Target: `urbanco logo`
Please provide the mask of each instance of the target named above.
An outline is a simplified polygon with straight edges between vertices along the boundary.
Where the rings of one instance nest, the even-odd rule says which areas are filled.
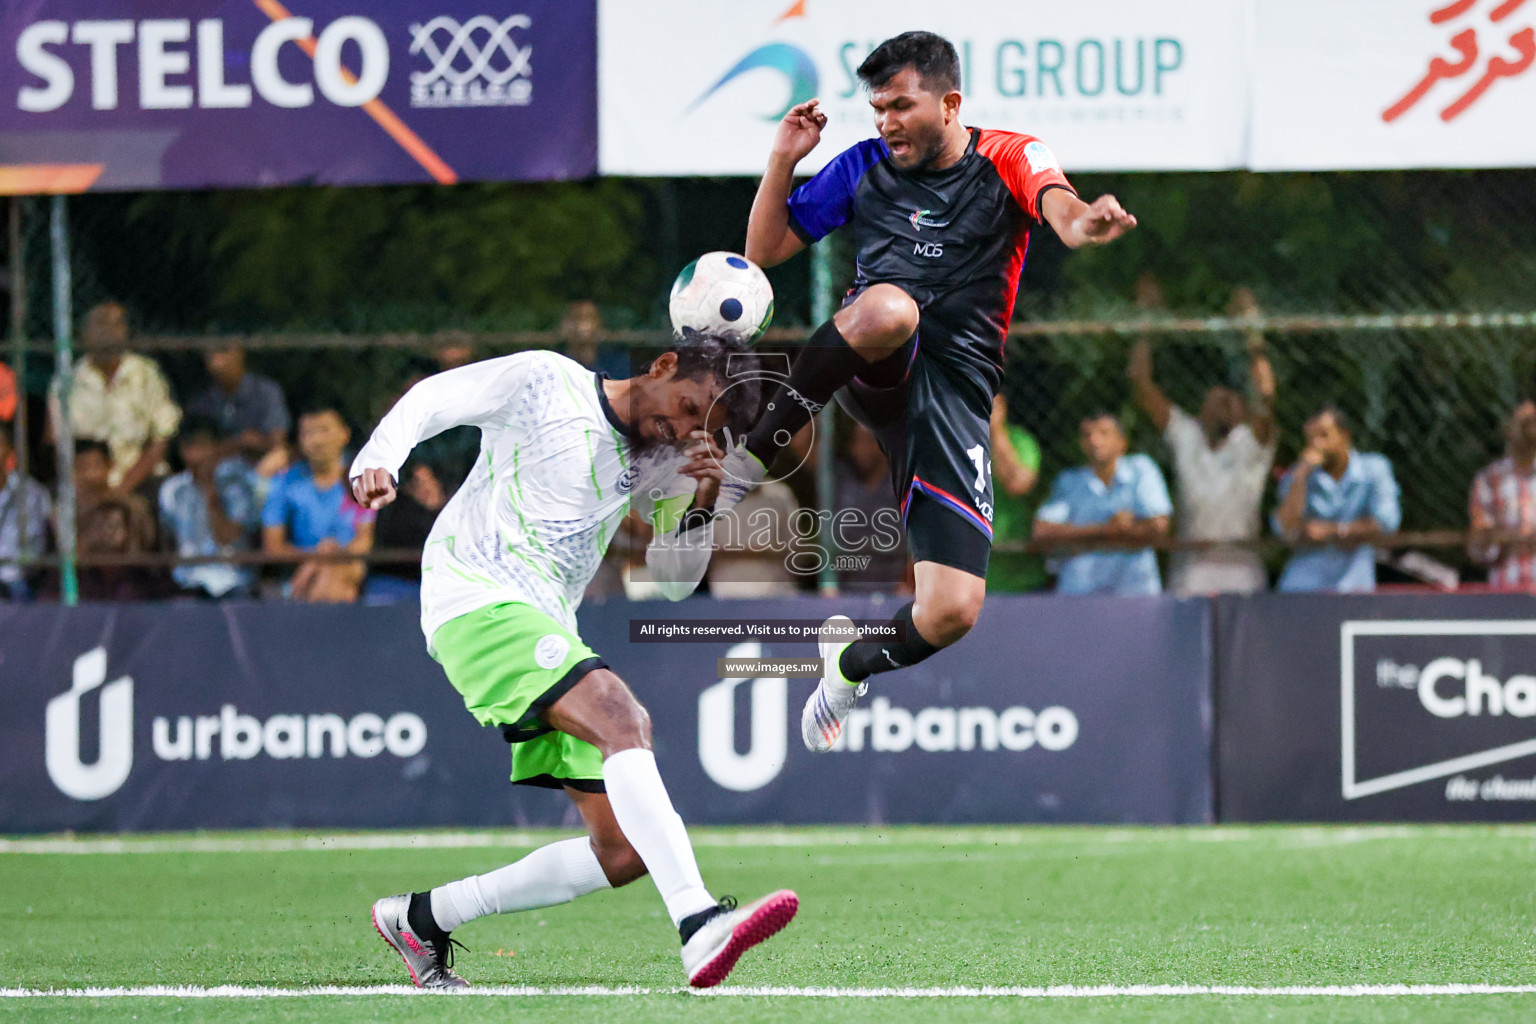
[[[749,792],[762,788],[778,776],[784,766],[787,750],[787,678],[728,678],[705,689],[698,699],[699,757],[706,774],[721,787],[737,792]],[[735,741],[735,703],[737,689],[749,681],[751,685],[750,743],[746,753],[737,753]],[[730,647],[727,658],[762,658],[760,642],[747,642]]]
[[[117,791],[127,779],[133,763],[133,679],[126,675],[104,686],[107,674],[107,654],[105,648],[98,647],[75,658],[71,689],[47,702],[45,722],[45,765],[51,781],[65,795],[81,801],[102,799]],[[81,705],[87,695],[100,687],[99,750],[95,764],[85,765],[80,760],[80,740]]]

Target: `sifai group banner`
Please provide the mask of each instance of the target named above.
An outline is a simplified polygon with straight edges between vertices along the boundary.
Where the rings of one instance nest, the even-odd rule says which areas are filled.
[[[1536,4],[1510,0],[1259,0],[1253,65],[1252,147],[1248,163],[1255,170],[1299,170],[1529,166],[1536,164]]]
[[[962,62],[965,124],[1037,134],[1070,170],[1211,170],[1244,165],[1250,3],[1227,0],[1100,0],[1074,4],[953,0],[944,4],[896,0],[876,5],[805,0],[740,0],[730,3],[666,0],[642,4],[609,1],[599,4],[600,83],[600,168],[604,174],[761,174],[777,122],[791,105],[818,96],[829,121],[820,146],[800,166],[814,172],[841,150],[874,134],[872,114],[854,70],[881,40],[913,28],[939,32],[956,44]]]
[[[268,827],[331,828],[575,824],[567,800],[551,791],[509,786],[507,747],[495,730],[479,728],[423,647],[413,605],[378,608],[275,605],[0,607],[0,832]],[[657,756],[679,811],[693,823],[946,822],[1196,822],[1210,820],[1209,609],[1205,601],[1005,598],[991,601],[966,644],[881,683],[852,719],[842,748],[825,755],[807,753],[799,738],[800,709],[816,680],[778,677],[719,679],[719,658],[814,657],[812,644],[732,638],[700,643],[632,643],[632,620],[821,620],[831,605],[814,599],[762,602],[615,603],[582,609],[582,634],[633,687],[651,712]],[[887,618],[894,605],[840,600],[835,608],[863,618]]]
[[[0,22],[0,192],[59,191],[554,179],[588,176],[596,171],[595,0],[428,0],[6,0]]]
[[[1224,821],[1530,820],[1536,807],[1536,597],[1499,595],[1387,596],[1262,595],[1251,599],[1221,599],[1216,606],[1219,815]]]

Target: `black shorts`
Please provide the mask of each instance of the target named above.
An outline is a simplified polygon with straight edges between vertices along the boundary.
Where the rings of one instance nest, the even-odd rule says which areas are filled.
[[[936,561],[984,578],[992,541],[993,495],[990,446],[991,404],[997,388],[997,375],[979,371],[972,360],[957,357],[956,345],[970,347],[971,341],[934,329],[925,310],[918,332],[898,352],[874,365],[837,393],[839,405],[876,434],[890,462],[892,485],[908,531],[908,544],[914,561]]]

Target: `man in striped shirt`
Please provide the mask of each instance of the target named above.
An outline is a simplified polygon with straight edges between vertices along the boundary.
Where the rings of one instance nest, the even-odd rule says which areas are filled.
[[[1494,587],[1510,589],[1536,589],[1536,401],[1526,400],[1514,409],[1505,424],[1506,455],[1479,472],[1473,480],[1469,501],[1469,514],[1474,536],[1469,551],[1474,560],[1489,566],[1489,583]],[[1515,534],[1532,539],[1527,543],[1499,543],[1490,538],[1493,533]]]

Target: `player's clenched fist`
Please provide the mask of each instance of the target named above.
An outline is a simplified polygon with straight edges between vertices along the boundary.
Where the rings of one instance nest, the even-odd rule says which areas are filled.
[[[792,106],[781,121],[775,137],[773,148],[774,155],[786,158],[792,162],[797,162],[809,153],[819,143],[821,132],[827,121],[826,115],[819,110],[819,99],[814,99]]]
[[[364,508],[370,510],[377,510],[393,502],[396,497],[395,483],[387,470],[380,468],[370,468],[365,470],[351,481],[354,499]]]

